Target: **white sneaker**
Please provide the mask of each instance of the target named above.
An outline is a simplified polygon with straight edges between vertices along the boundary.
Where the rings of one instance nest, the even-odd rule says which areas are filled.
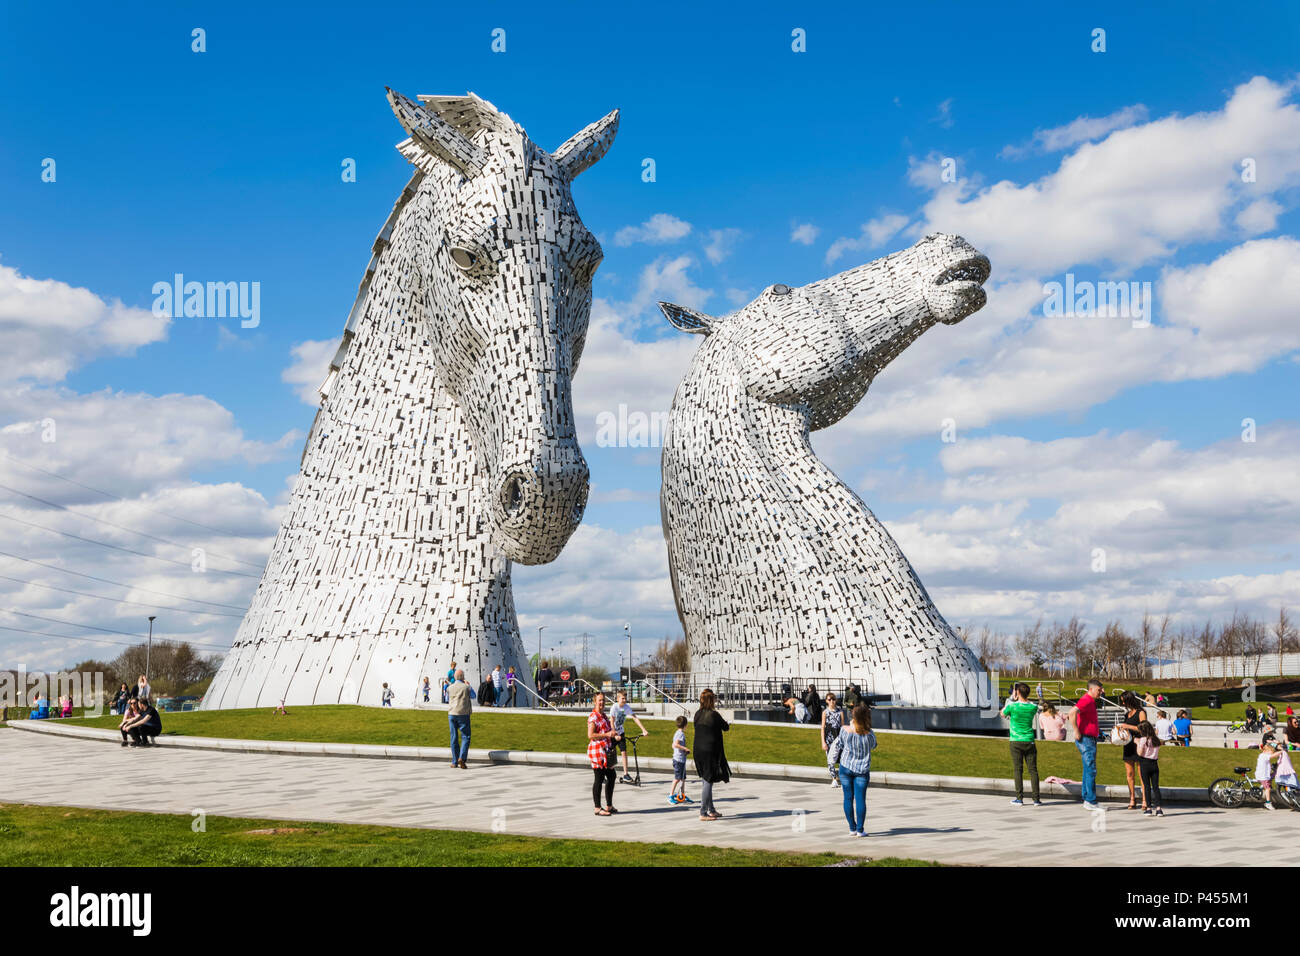
[[[1083,804],[1084,808],[1091,811],[1097,811],[1103,809],[1095,802],[1089,802],[1085,801]]]

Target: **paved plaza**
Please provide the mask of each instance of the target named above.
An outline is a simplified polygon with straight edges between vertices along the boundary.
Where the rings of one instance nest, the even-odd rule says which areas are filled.
[[[439,761],[296,756],[167,749],[123,749],[115,744],[0,729],[0,801],[184,814],[175,824],[189,829],[192,810],[216,815],[518,833],[549,837],[673,842],[788,851],[834,851],[862,857],[900,856],[962,864],[1236,866],[1256,865],[1265,846],[1270,865],[1300,865],[1300,848],[1278,835],[1300,823],[1290,812],[1245,808],[1229,812],[1204,805],[1169,805],[1163,819],[1143,817],[1139,811],[1109,809],[1100,822],[1076,802],[1049,798],[1042,808],[1010,806],[1005,796],[873,788],[868,792],[868,839],[849,838],[839,791],[828,785],[747,778],[714,788],[721,821],[702,823],[693,807],[674,807],[665,802],[671,780],[667,773],[644,774],[641,789],[620,785],[615,792],[616,817],[592,816],[589,771],[557,767],[473,764],[469,770],[455,770]],[[691,779],[688,792],[698,798],[699,782]]]

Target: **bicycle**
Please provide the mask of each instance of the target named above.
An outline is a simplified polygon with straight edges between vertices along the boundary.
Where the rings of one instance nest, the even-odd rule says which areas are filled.
[[[1239,775],[1240,779],[1228,777],[1218,779],[1212,782],[1207,789],[1211,801],[1214,805],[1224,809],[1235,809],[1249,802],[1264,804],[1263,787],[1250,777],[1250,768],[1233,767],[1233,772]],[[1274,783],[1271,788],[1276,804],[1300,812],[1300,789],[1284,784]]]
[[[1233,768],[1233,772],[1239,775],[1240,779],[1230,777],[1220,778],[1212,782],[1207,789],[1210,800],[1214,805],[1224,809],[1234,809],[1251,802],[1263,803],[1263,788],[1251,778],[1249,768],[1237,766]]]

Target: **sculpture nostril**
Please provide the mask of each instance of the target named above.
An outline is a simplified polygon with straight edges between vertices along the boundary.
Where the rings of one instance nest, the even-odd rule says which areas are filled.
[[[501,504],[507,518],[517,518],[523,509],[524,495],[527,478],[519,473],[509,477],[503,485],[501,495]]]

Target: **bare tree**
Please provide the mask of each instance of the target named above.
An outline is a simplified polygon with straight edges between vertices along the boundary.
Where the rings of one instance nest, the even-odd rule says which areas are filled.
[[[1207,619],[1206,623],[1195,639],[1195,647],[1198,662],[1202,660],[1206,662],[1207,677],[1210,665],[1210,660],[1216,651],[1216,637],[1212,622]],[[1195,668],[1197,682],[1201,684],[1200,666]]]
[[[1144,677],[1146,670],[1146,664],[1148,653],[1156,637],[1155,630],[1149,612],[1144,612],[1140,625],[1137,639],[1140,646],[1139,666],[1135,676]]]
[[[1253,619],[1248,615],[1243,615],[1238,623],[1239,643],[1243,656],[1243,672],[1249,663],[1252,677],[1257,678],[1264,654],[1268,651],[1271,645],[1270,633],[1263,621]]]
[[[1041,618],[1031,627],[1024,627],[1013,639],[1013,646],[1017,661],[1016,673],[1019,677],[1021,663],[1027,664],[1026,675],[1031,674],[1042,666],[1043,657],[1042,652],[1043,647],[1042,622]]]
[[[1278,618],[1272,629],[1272,633],[1276,640],[1278,659],[1278,675],[1282,676],[1284,672],[1283,663],[1283,654],[1285,650],[1290,650],[1300,639],[1297,630],[1290,620],[1287,610],[1284,606],[1280,608]]]
[[[1068,653],[1072,656],[1076,673],[1083,672],[1084,664],[1088,662],[1088,649],[1086,639],[1086,625],[1082,624],[1077,616],[1072,616],[1065,628],[1065,646]]]

